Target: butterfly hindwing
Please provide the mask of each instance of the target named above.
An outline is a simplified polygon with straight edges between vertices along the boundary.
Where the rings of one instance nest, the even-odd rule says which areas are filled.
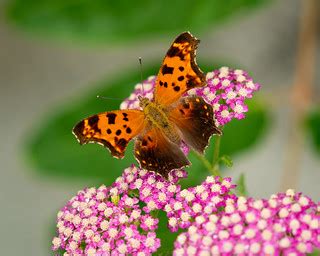
[[[209,139],[211,135],[216,134],[221,135],[221,130],[215,125],[214,118],[213,110],[211,105],[205,102],[202,97],[195,96],[183,97],[177,104],[172,107],[172,110],[169,114],[169,119],[175,124],[182,134],[182,138],[187,144],[200,153],[202,153],[208,144]]]
[[[196,51],[199,40],[192,36],[188,31],[179,35],[175,40],[169,49],[164,59],[156,80],[155,93],[155,102],[164,105],[168,105],[176,101],[187,91],[195,87],[201,87],[206,85],[206,81],[205,76],[196,63],[195,56],[196,58]]]
[[[134,150],[135,156],[142,168],[160,173],[163,177],[167,178],[169,173],[173,169],[177,169],[190,164],[186,157],[183,153],[178,145],[171,142],[165,137],[163,133],[159,128],[154,127],[137,137],[135,144],[135,148]]]
[[[73,132],[80,144],[84,144],[92,142],[101,144],[109,149],[112,155],[117,158],[123,158],[126,147],[130,140],[139,134],[142,130],[144,126],[144,115],[142,111],[138,110],[116,110],[118,111],[113,111],[101,113],[87,118],[81,121],[73,128]]]

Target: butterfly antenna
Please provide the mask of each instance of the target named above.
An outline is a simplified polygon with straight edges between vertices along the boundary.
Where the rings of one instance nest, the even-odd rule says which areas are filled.
[[[98,99],[113,100],[121,100],[121,101],[124,99],[117,98],[107,97],[98,95],[96,96]]]
[[[139,57],[140,72],[140,76],[141,86],[142,95],[144,95],[144,88],[142,74],[142,59],[143,58]]]

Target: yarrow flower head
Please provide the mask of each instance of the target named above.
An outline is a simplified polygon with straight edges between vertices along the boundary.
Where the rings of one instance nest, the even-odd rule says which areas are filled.
[[[258,90],[259,90],[260,86],[258,83],[254,83],[252,78],[244,70],[234,70],[227,67],[223,67],[206,74],[207,87],[196,88],[189,90],[185,96],[190,95],[197,95],[203,97],[207,103],[212,104],[217,126],[222,126],[234,119],[241,119],[245,118],[245,114],[248,110],[247,104],[246,106],[244,102],[246,98],[252,98],[253,93]],[[152,99],[156,80],[156,76],[151,76],[141,84],[136,85],[135,90],[120,106],[121,109],[140,109],[138,95]]]
[[[187,176],[187,172],[184,170],[174,170],[169,173],[169,180],[167,180],[160,175],[159,174],[142,169],[138,168],[134,166],[134,165],[124,170],[122,176],[117,179],[113,185],[114,188],[119,192],[129,191],[137,196],[141,202],[145,203],[145,206],[143,207],[144,211],[149,212],[156,210],[163,210],[165,206],[173,195],[181,190],[181,186],[177,184],[179,180]]]
[[[160,247],[160,241],[156,236],[155,230],[157,229],[158,219],[153,218],[150,214],[146,213],[139,208],[139,200],[131,197],[125,194],[121,196],[115,197],[108,188],[102,186],[99,188],[89,188],[78,192],[77,196],[71,199],[63,209],[58,214],[57,222],[58,236],[53,239],[53,250],[61,249],[65,251],[65,255],[108,255],[111,253],[118,255],[131,254],[136,254],[143,251],[146,255],[150,255]]]
[[[185,229],[191,226],[194,221],[200,221],[204,220],[204,217],[213,213],[217,213],[226,206],[227,203],[233,202],[236,198],[234,194],[230,193],[233,188],[235,188],[235,185],[231,183],[231,178],[226,178],[222,179],[219,177],[215,177],[209,176],[202,184],[195,187],[191,187],[178,192],[171,198],[165,208],[166,213],[167,211],[168,222],[168,226],[171,231],[174,232],[181,228]]]
[[[156,236],[155,230],[157,229],[159,220],[152,216],[152,210],[163,209],[173,194],[180,191],[180,186],[176,184],[178,180],[186,176],[186,172],[182,170],[173,170],[169,175],[170,182],[158,174],[132,166],[124,170],[122,177],[119,177],[111,187],[102,186],[98,188],[89,188],[79,191],[77,195],[70,200],[59,212],[57,218],[57,230],[58,234],[53,240],[52,250],[63,250],[65,255],[128,255],[126,254],[136,255],[144,253],[143,255],[150,255],[156,251],[160,246],[160,241]]]
[[[150,255],[157,251],[160,246],[160,239],[155,236],[159,221],[153,213],[157,210],[162,210],[167,213],[169,229],[174,233],[180,228],[188,230],[179,235],[175,241],[174,255],[303,255],[320,246],[320,204],[316,204],[309,198],[292,190],[272,196],[268,199],[256,200],[252,198],[238,197],[231,192],[235,186],[230,179],[210,176],[200,185],[182,190],[177,181],[186,176],[186,172],[181,170],[173,170],[169,176],[171,181],[166,180],[158,174],[141,169],[131,165],[110,187],[88,188],[80,191],[59,212],[57,218],[57,235],[53,240],[52,249],[63,251],[65,256],[72,255]]]
[[[236,200],[229,200],[224,210],[220,212],[207,215],[200,221],[196,221],[188,228],[187,232],[180,234],[175,243],[174,255],[304,255],[313,251],[313,248],[320,248],[320,204],[316,205],[311,199],[305,196],[300,193],[296,193],[292,190],[288,190],[287,193],[281,193],[272,196],[268,199],[256,200],[252,198],[248,198],[240,197]]]

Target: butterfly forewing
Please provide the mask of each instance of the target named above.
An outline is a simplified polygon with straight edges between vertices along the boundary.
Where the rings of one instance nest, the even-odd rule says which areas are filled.
[[[177,127],[181,132],[182,138],[187,144],[200,153],[202,153],[208,144],[209,139],[211,135],[216,134],[221,135],[221,131],[219,129],[215,124],[212,106],[206,103],[203,98],[196,96],[192,96],[188,97],[184,97],[176,104],[174,106],[169,114],[169,118]]]
[[[176,101],[187,91],[195,87],[205,86],[206,82],[204,74],[199,68],[196,63],[195,56],[196,58],[196,49],[199,41],[188,32],[186,32],[179,35],[175,40],[169,49],[164,59],[157,77],[154,97],[156,102],[163,105],[168,105]]]
[[[94,115],[81,121],[73,128],[73,132],[80,144],[84,144],[92,142],[98,143],[108,148],[113,156],[119,158],[123,158],[126,147],[130,140],[139,134],[143,130],[144,124],[144,115],[142,111],[138,110],[118,110],[114,111],[106,112]]]

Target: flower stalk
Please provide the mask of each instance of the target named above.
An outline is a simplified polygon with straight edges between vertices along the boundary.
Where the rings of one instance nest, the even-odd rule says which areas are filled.
[[[213,175],[219,176],[221,177],[219,161],[220,159],[220,151],[221,137],[223,136],[216,136],[214,142],[213,160],[212,163],[212,171]]]

